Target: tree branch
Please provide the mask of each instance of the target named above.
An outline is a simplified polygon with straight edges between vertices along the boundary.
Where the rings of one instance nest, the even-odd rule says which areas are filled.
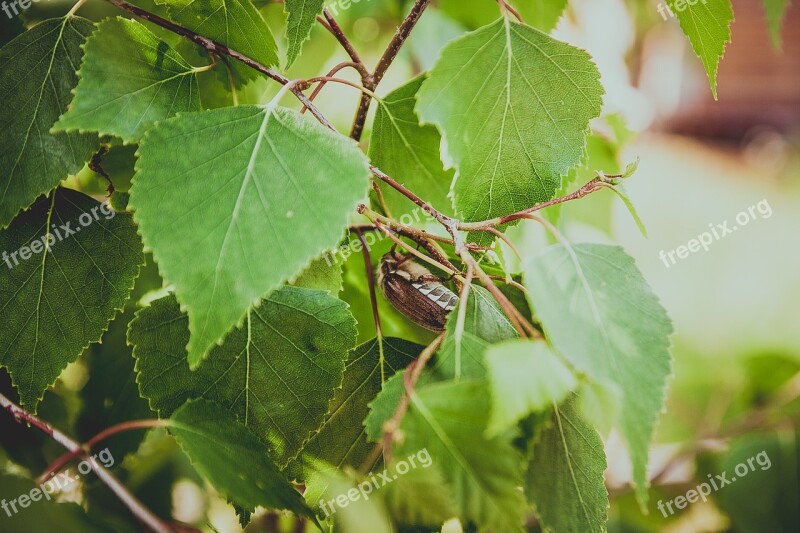
[[[276,81],[282,85],[288,85],[289,79],[274,70],[239,52],[185,28],[159,16],[142,9],[123,0],[105,0],[121,9],[181,36],[197,44],[212,54],[222,54],[232,58]],[[321,123],[333,130],[333,126],[329,122],[298,87],[293,87],[291,91],[311,112]]]
[[[412,9],[398,28],[394,36],[371,76],[364,80],[365,87],[374,92],[398,54],[403,45],[425,10],[432,0],[416,0]],[[368,95],[363,94],[353,122],[350,136],[360,142],[372,99]]]
[[[87,461],[100,480],[104,482],[140,521],[152,530],[158,533],[169,533],[172,529],[149,510],[109,471],[95,461]],[[47,435],[63,447],[81,457],[89,458],[88,452],[82,448],[80,444],[34,415],[29,413],[2,394],[0,394],[0,405],[13,416],[16,422],[22,424],[27,424],[36,428]]]
[[[370,74],[368,70],[357,52],[347,37],[342,29],[326,7],[323,12],[324,19],[318,17],[319,22],[333,35],[342,46],[348,55],[356,66],[355,68],[360,72],[363,81],[369,78]]]

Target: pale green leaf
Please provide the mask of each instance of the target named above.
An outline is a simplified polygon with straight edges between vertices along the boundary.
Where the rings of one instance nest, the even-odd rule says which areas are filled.
[[[67,365],[76,360],[88,345],[99,340],[117,311],[124,307],[144,259],[142,245],[130,215],[119,213],[81,193],[67,189],[57,189],[47,197],[42,197],[0,234],[0,249],[3,253],[0,272],[0,364],[8,368],[19,393],[22,404],[34,411],[46,388],[53,384]]]
[[[408,365],[418,357],[423,347],[401,339],[384,338],[382,352],[377,339],[370,340],[354,350],[348,360],[341,389],[337,389],[329,408],[329,412],[319,430],[305,446],[303,453],[325,461],[338,468],[348,465],[358,470],[370,455],[375,446],[367,441],[364,421],[369,413],[369,403],[373,401],[381,390],[383,382]]]
[[[667,0],[667,4],[678,19],[682,29],[689,39],[695,53],[701,60],[707,73],[713,97],[717,100],[717,73],[719,64],[724,54],[726,46],[731,40],[731,26],[734,16],[731,0],[713,0],[697,1],[693,5],[685,0]],[[677,8],[678,3],[683,9]]]
[[[647,238],[648,235],[646,227],[638,212],[638,211],[628,195],[625,187],[622,184],[610,187],[613,192],[622,200],[643,236]]]
[[[190,365],[195,368],[230,329],[244,319],[247,309],[302,269],[325,250],[336,246],[344,234],[349,216],[367,192],[369,173],[366,159],[355,143],[292,111],[274,106],[245,106],[182,115],[161,123],[147,133],[139,150],[139,158],[129,201],[146,244],[151,248],[163,278],[176,286],[177,298],[188,312],[191,335],[187,349]],[[171,213],[169,224],[164,224],[165,213]]]
[[[492,411],[487,430],[487,437],[495,436],[512,427],[522,419],[532,413],[548,410],[565,399],[579,384],[571,371],[549,347],[545,342],[514,340],[488,347],[485,359],[489,370],[489,382],[492,400]]]
[[[70,92],[78,82],[77,73],[82,55],[81,45],[94,28],[92,23],[80,17],[46,20],[19,36],[0,49],[0,100],[4,103],[0,109],[0,204],[0,228],[6,227],[20,210],[30,206],[37,197],[50,191],[69,175],[81,169],[98,145],[97,136],[72,133],[51,135],[48,130],[66,109],[71,98]]]
[[[394,455],[399,459],[426,449],[434,466],[442,473],[453,495],[455,508],[463,523],[475,523],[480,531],[490,530],[508,533],[523,531],[522,524],[526,506],[522,492],[518,489],[522,484],[523,458],[513,447],[510,435],[488,439],[483,437],[490,412],[490,404],[488,392],[483,384],[464,380],[457,383],[437,383],[418,388],[411,400],[411,406],[401,425],[404,438],[402,444],[396,445]]]
[[[138,313],[130,328],[128,338],[134,348],[140,393],[161,416],[169,416],[188,399],[201,398],[222,404],[240,421],[273,448],[276,461],[282,466],[295,456],[325,419],[335,390],[341,386],[348,352],[355,346],[356,326],[346,304],[325,292],[284,286],[248,313],[244,326],[231,332],[224,341],[196,371],[190,371],[186,358],[185,346],[189,335],[187,318],[172,295],[161,299]]]
[[[432,459],[426,464],[419,461],[419,456],[427,457],[424,453],[416,452],[414,467],[404,474],[399,474],[397,470],[397,461],[404,461],[409,464],[408,457],[395,457],[395,463],[388,466],[387,470],[393,478],[393,483],[383,486],[381,494],[388,511],[395,520],[405,525],[425,526],[433,528],[438,532],[444,522],[457,515],[453,502],[453,498],[450,490],[441,471],[433,465]],[[398,474],[395,480],[393,474]]]
[[[781,49],[781,38],[782,28],[785,16],[790,3],[789,0],[762,0],[766,11],[766,15],[773,44],[776,49]]]
[[[452,214],[452,205],[448,195],[454,172],[444,170],[439,151],[441,137],[435,126],[421,126],[414,110],[417,93],[425,78],[421,76],[393,91],[379,102],[373,126],[369,154],[373,163],[412,191],[425,191],[424,199],[444,214]],[[392,215],[396,217],[420,208],[382,183],[381,187]]]
[[[533,450],[533,455],[525,475],[525,487],[536,507],[536,511],[546,532],[605,532],[609,502],[604,479],[606,460],[603,444],[596,430],[581,418],[574,406],[575,402],[571,401],[555,410],[552,417],[552,425],[540,434]]]
[[[216,403],[205,400],[189,400],[172,415],[168,423],[168,428],[198,470],[215,488],[224,497],[242,507],[252,511],[259,506],[269,509],[285,509],[314,520],[314,515],[297,490],[287,480],[267,453],[262,442],[246,427],[232,417],[230,411]]]
[[[254,6],[250,0],[156,0],[156,3],[168,6],[169,18],[183,27],[228,47],[268,67],[278,66],[277,46],[268,26],[261,14]],[[236,61],[232,61],[231,67],[238,85],[245,83],[255,78],[258,72]]]
[[[566,10],[568,4],[568,0],[513,0],[511,3],[517,8],[524,19],[525,23],[546,33],[548,33],[555,28],[559,20]]]
[[[68,110],[54,126],[54,131],[89,131],[118,137],[127,142],[137,142],[154,123],[168,118],[180,112],[197,111],[202,109],[195,70],[175,51],[139,22],[119,17],[101,22],[84,46],[84,58],[79,74],[80,80],[74,92],[75,96]]]
[[[396,410],[405,391],[403,380],[405,369],[386,380],[377,396],[373,401],[369,403],[369,413],[364,422],[367,437],[370,442],[381,442],[383,435],[384,424],[392,417]]]
[[[530,299],[551,343],[579,371],[622,396],[619,427],[629,449],[638,497],[641,503],[646,502],[648,448],[658,416],[663,407],[666,381],[671,371],[670,343],[671,321],[630,257],[620,247],[589,244],[582,244],[574,247],[552,246],[538,256],[526,258],[523,266]]]
[[[316,16],[321,15],[325,4],[324,0],[285,0],[284,5],[288,16],[286,34],[288,47],[286,64],[285,68],[288,69],[295,61],[301,52],[303,44],[309,37],[311,31],[316,22]]]
[[[343,278],[342,265],[336,256],[326,256],[315,260],[293,280],[289,283],[294,286],[312,289],[329,291],[333,296],[337,296],[342,290],[343,286]]]
[[[597,69],[586,52],[555,40],[540,31],[503,19],[454,41],[445,48],[439,61],[419,90],[417,112],[423,122],[435,124],[443,133],[446,158],[457,170],[453,193],[456,210],[466,221],[477,221],[515,212],[551,198],[560,185],[562,176],[580,161],[585,144],[589,121],[599,115],[603,92]]]
[[[321,461],[315,461],[310,465],[312,469],[311,476],[306,483],[305,499],[315,510],[320,518],[324,520],[323,524],[325,533],[393,533],[395,529],[378,497],[370,497],[371,491],[365,499],[359,489],[359,480],[353,478],[352,472],[346,473]],[[354,491],[358,493],[358,497],[350,499]],[[364,490],[372,491],[365,483]],[[344,504],[337,504],[337,499]]]

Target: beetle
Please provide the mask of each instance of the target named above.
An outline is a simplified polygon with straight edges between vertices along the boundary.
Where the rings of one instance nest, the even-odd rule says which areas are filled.
[[[411,256],[407,256],[391,250],[382,257],[378,271],[378,284],[384,296],[393,306],[410,319],[424,328],[436,332],[443,332],[449,314],[459,302],[459,297],[444,284],[443,280],[435,276],[425,267],[413,260]]]

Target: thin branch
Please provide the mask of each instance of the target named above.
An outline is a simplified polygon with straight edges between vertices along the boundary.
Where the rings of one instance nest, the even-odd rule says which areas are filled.
[[[606,176],[605,178],[599,177],[593,179],[574,192],[531,207],[515,213],[480,222],[462,223],[458,225],[458,229],[465,231],[488,231],[486,227],[503,225],[517,220],[527,218],[527,215],[551,206],[582,198],[592,193],[605,187],[606,180],[614,178],[616,176]]]
[[[112,474],[106,468],[94,461],[86,461],[96,474],[117,496],[142,523],[157,533],[169,533],[172,529],[149,510]],[[2,394],[0,394],[0,407],[2,407],[12,415],[17,423],[33,426],[50,437],[59,444],[71,452],[77,452],[80,456],[88,459],[89,455],[80,444],[40,419],[24,410]]]
[[[71,450],[61,456],[51,463],[45,471],[37,478],[37,483],[43,483],[53,475],[59,471],[68,463],[86,453],[90,452],[96,445],[112,436],[123,432],[141,429],[146,429],[166,426],[166,421],[157,419],[147,419],[130,421],[118,424],[102,431],[83,444],[78,450]]]
[[[374,92],[388,69],[396,58],[400,50],[423,13],[432,0],[417,0],[409,13],[399,27],[371,76],[364,80],[365,87]],[[350,136],[360,142],[372,99],[368,95],[364,94],[361,99],[353,123]]]
[[[370,169],[376,177],[390,186],[420,207],[432,217],[442,224],[451,236],[457,253],[465,249],[465,244],[458,232],[460,222],[443,214],[430,205],[404,186],[386,174],[374,165],[370,165]]]
[[[363,86],[345,79],[328,76],[321,76],[319,77],[310,78],[306,81],[309,83],[327,83],[331,82],[346,85],[355,88],[359,90],[363,93],[373,98],[377,99],[377,96],[371,91]]]
[[[113,5],[136,16],[159,26],[185,38],[199,45],[212,54],[216,53],[223,54],[236,60],[276,81],[282,85],[289,84],[289,79],[274,70],[239,52],[176,24],[170,21],[131,4],[123,0],[105,0]],[[330,129],[336,131],[330,123],[298,87],[293,87],[291,92],[304,104],[321,123]]]
[[[349,67],[356,68],[356,64],[352,62],[342,62],[335,66],[327,73],[326,78],[333,76],[343,69]],[[328,82],[326,81],[321,81],[309,97],[309,100],[313,102]],[[308,108],[304,105],[299,114],[304,114]]]
[[[407,411],[410,404],[410,400],[414,393],[414,388],[420,377],[427,363],[438,349],[441,345],[447,332],[441,332],[435,340],[422,351],[418,359],[409,364],[403,377],[403,380],[405,392],[393,415],[383,426],[384,437],[383,444],[384,456],[387,462],[391,462],[392,454],[392,445],[397,438],[401,422]]]
[[[364,237],[363,233],[360,229],[356,229],[355,232],[362,246],[362,252],[364,257],[365,267],[369,290],[375,328],[378,341],[382,343],[382,330],[380,317],[378,308],[375,285],[375,276],[368,243]]]
[[[363,80],[369,79],[371,75],[357,52],[347,37],[342,29],[326,7],[323,12],[324,19],[318,17],[319,22],[332,34],[341,45],[356,66],[355,68],[359,71]]]

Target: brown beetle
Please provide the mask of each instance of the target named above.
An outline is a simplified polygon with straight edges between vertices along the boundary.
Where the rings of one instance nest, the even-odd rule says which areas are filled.
[[[392,251],[382,257],[378,272],[378,283],[385,298],[397,309],[414,322],[431,331],[440,332],[444,330],[448,314],[458,305],[459,297],[444,285],[443,281],[435,276],[425,267],[421,265],[408,256]]]

